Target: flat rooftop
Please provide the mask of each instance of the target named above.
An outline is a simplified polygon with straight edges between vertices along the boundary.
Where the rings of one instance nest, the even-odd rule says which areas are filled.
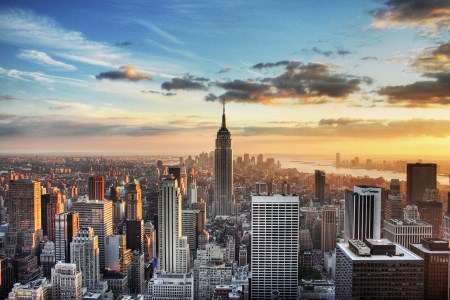
[[[338,247],[353,261],[381,261],[385,262],[392,261],[422,261],[423,259],[417,255],[405,248],[397,244],[394,244],[396,248],[396,255],[394,256],[382,255],[360,256],[351,251],[348,243],[337,243],[337,247]],[[403,253],[403,256],[399,256],[400,253]]]
[[[430,224],[419,220],[409,219],[387,219],[383,221],[385,222],[393,225],[400,226],[433,226]]]

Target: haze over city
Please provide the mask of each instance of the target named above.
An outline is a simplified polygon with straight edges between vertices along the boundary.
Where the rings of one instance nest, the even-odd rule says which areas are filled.
[[[162,2],[120,1],[97,2],[85,1],[2,1],[0,8],[0,42],[1,46],[0,83],[0,143],[2,152],[37,152],[170,153],[197,153],[210,150],[222,111],[220,100],[226,99],[228,127],[233,134],[234,152],[332,155],[336,152],[356,154],[430,156],[445,156],[450,146],[450,120],[448,116],[450,47],[448,42],[450,22],[448,1],[396,1],[366,1],[296,1],[279,3],[272,1],[194,1],[166,1]]]

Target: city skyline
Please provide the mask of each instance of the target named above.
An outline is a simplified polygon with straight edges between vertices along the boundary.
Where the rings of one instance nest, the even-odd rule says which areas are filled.
[[[0,132],[2,152],[41,151],[79,152],[194,153],[212,150],[214,133],[220,125],[221,99],[227,100],[228,129],[233,133],[235,153],[259,153],[263,147],[265,153],[332,154],[336,152],[358,154],[443,156],[450,145],[450,120],[445,113],[449,106],[450,28],[450,4],[445,1],[393,0],[382,3],[374,1],[344,1],[326,4],[306,1],[284,3],[251,1],[243,3],[199,1],[188,3],[177,1],[150,4],[138,1],[100,3],[82,2],[71,3],[48,1],[44,3],[4,1],[0,7],[0,42],[2,46],[0,70]]]

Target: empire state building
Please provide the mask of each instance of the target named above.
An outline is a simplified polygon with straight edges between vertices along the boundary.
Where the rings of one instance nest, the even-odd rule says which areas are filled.
[[[215,162],[214,166],[215,182],[215,198],[213,204],[213,215],[232,215],[234,209],[233,186],[233,160],[231,144],[231,135],[229,131],[226,127],[225,104],[224,102],[223,107],[222,124],[217,134],[215,150]]]

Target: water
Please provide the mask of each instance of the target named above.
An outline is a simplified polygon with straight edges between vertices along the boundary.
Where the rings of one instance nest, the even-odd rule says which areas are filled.
[[[392,179],[406,180],[406,173],[401,172],[397,172],[385,170],[379,170],[373,169],[369,170],[365,169],[341,168],[336,168],[334,165],[334,160],[329,160],[322,158],[312,158],[310,157],[305,159],[293,158],[280,158],[276,160],[279,160],[283,168],[296,168],[300,172],[309,173],[313,173],[317,170],[323,170],[327,174],[333,174],[357,176],[367,176],[373,178],[377,178],[382,177],[386,180],[390,181]],[[437,181],[441,184],[448,185],[449,181],[448,176],[437,176]]]

